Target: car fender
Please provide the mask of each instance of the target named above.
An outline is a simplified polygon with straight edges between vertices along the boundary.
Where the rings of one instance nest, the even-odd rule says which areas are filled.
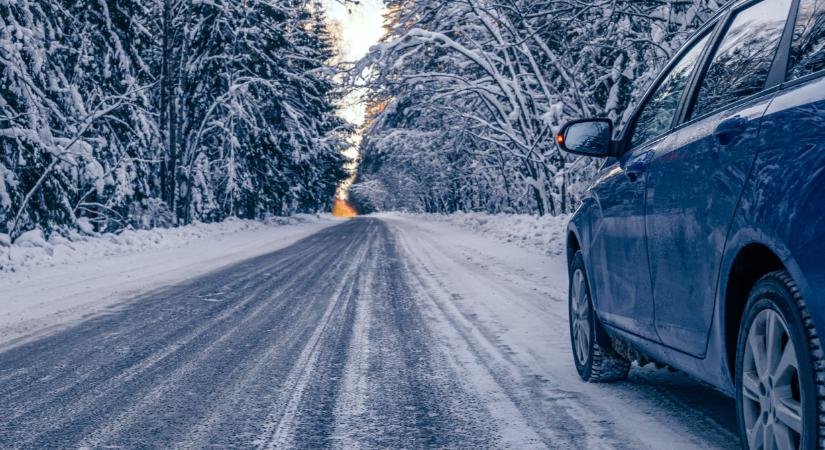
[[[591,277],[594,272],[590,250],[592,247],[593,240],[597,237],[599,221],[601,214],[601,207],[591,188],[586,191],[583,197],[581,204],[570,218],[567,229],[568,236],[573,235],[578,242],[584,259],[584,263],[588,276],[588,282],[591,294],[591,299],[597,314],[599,313],[599,305],[598,292],[594,289]],[[568,239],[568,276],[574,254],[570,248]]]

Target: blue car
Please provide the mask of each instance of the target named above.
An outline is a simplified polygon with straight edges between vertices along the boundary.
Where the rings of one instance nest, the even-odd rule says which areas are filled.
[[[733,1],[711,19],[677,54],[641,101],[625,127],[615,133],[612,121],[604,119],[579,120],[565,125],[555,140],[567,152],[606,159],[569,225],[568,254],[570,273],[569,307],[571,339],[576,369],[585,382],[608,382],[626,377],[631,362],[663,364],[683,371],[735,397],[743,444],[752,449],[825,448],[825,357],[820,336],[825,335],[825,0]]]

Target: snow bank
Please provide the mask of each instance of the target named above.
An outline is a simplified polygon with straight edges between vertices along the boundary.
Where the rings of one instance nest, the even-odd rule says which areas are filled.
[[[570,215],[550,216],[514,215],[508,214],[497,215],[481,213],[456,213],[449,215],[425,214],[402,214],[409,216],[426,218],[426,220],[444,222],[503,242],[514,243],[522,247],[536,250],[547,255],[560,255],[566,251],[566,230]]]
[[[68,237],[55,234],[46,239],[42,231],[37,229],[26,232],[11,243],[6,235],[0,235],[0,272],[14,272],[24,268],[43,266],[51,266],[74,263],[105,257],[133,253],[147,250],[183,247],[195,241],[214,238],[239,232],[261,230],[269,227],[305,223],[315,223],[332,220],[330,215],[298,215],[286,218],[278,217],[263,221],[242,220],[233,218],[220,223],[207,224],[199,223],[176,228],[144,230],[126,230],[116,234],[94,234],[91,228],[85,229],[81,226],[82,234],[73,231]]]

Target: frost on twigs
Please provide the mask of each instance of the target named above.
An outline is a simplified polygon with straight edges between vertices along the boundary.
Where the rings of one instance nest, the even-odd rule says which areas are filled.
[[[38,227],[47,234],[71,228],[87,234],[218,221],[231,216],[250,218],[329,210],[339,182],[347,176],[341,151],[346,147],[350,128],[336,115],[335,102],[339,96],[330,64],[335,52],[318,1],[277,2],[152,0],[84,1],[54,0],[0,1],[0,208],[0,232],[14,237]]]
[[[553,142],[554,135],[568,119],[603,116],[622,124],[636,101],[685,39],[720,5],[716,0],[646,0],[595,2],[564,0],[551,2],[513,1],[387,0],[389,34],[355,69],[371,89],[371,116],[362,146],[361,172],[352,193],[359,210],[403,210],[448,213],[458,211],[558,215],[573,212],[600,163],[593,160],[562,154]]]

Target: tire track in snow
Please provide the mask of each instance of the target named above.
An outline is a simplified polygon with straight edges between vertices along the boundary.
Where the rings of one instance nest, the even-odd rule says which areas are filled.
[[[99,318],[68,331],[19,349],[3,355],[1,367],[15,362],[31,372],[49,373],[50,368],[44,366],[62,358],[68,374],[62,382],[71,387],[70,392],[50,388],[49,383],[30,383],[30,392],[3,404],[27,412],[28,420],[18,417],[6,419],[5,414],[0,414],[0,423],[30,423],[45,419],[49,425],[43,429],[11,429],[18,438],[10,438],[0,426],[0,442],[15,442],[15,446],[43,447],[48,442],[71,442],[74,437],[84,435],[90,440],[123,437],[121,431],[140,423],[145,427],[147,416],[152,421],[159,406],[177,401],[182,403],[171,407],[186,409],[186,405],[204,406],[202,399],[192,402],[185,396],[170,395],[187,389],[191,372],[209,370],[211,359],[219,363],[223,355],[215,350],[224,341],[249,325],[250,302],[258,306],[252,311],[259,315],[269,307],[271,315],[257,319],[262,327],[274,313],[299,306],[306,310],[310,303],[271,302],[274,298],[260,294],[273,287],[270,279],[261,277],[265,273],[276,273],[274,280],[285,283],[283,294],[296,295],[305,289],[306,279],[296,276],[296,272],[309,270],[311,275],[328,270],[333,263],[343,266],[345,262],[334,253],[327,253],[326,244],[338,242],[333,234],[309,249],[299,246],[277,254],[275,258],[263,257],[167,291],[161,299],[138,299],[119,313]],[[237,281],[230,281],[229,301],[211,304],[202,302],[193,293],[215,291],[209,279],[215,278],[215,283],[226,284],[226,273],[242,275]],[[133,350],[120,355],[102,350],[97,344],[102,336],[110,335],[113,326],[124,330],[114,335],[114,343],[103,342],[104,348],[113,347],[122,342]],[[45,353],[44,364],[31,363],[26,360]],[[134,442],[141,442],[141,433],[132,431]],[[36,432],[28,439],[20,437],[19,432]],[[257,289],[249,291],[250,280],[258,282]],[[140,349],[143,337],[149,338],[144,351]],[[95,356],[85,360],[75,356],[79,354]],[[191,411],[192,417],[183,421],[198,419],[196,411]],[[154,439],[171,439],[175,436],[161,436]],[[24,377],[18,384],[25,385],[28,380]],[[143,328],[157,327],[154,333]],[[175,427],[176,422],[160,426]],[[187,312],[196,314],[189,319]],[[164,356],[158,359],[156,351]]]
[[[702,382],[691,379],[685,375],[651,367],[643,368],[634,365],[629,380],[601,386],[615,396],[626,397],[627,391],[632,391],[636,397],[627,399],[639,405],[639,409],[646,409],[654,405],[652,410],[664,411],[668,414],[658,414],[657,419],[672,428],[684,428],[692,431],[695,436],[685,437],[699,447],[704,447],[736,449],[740,448],[739,430],[735,415],[735,402]],[[457,264],[466,267],[468,271],[475,273],[493,273],[508,284],[523,287],[524,291],[520,298],[534,297],[538,294],[547,296],[547,302],[536,304],[521,304],[526,308],[534,308],[535,313],[542,312],[556,317],[565,330],[558,348],[566,352],[569,344],[566,333],[567,321],[567,298],[556,295],[536,281],[537,275],[521,270],[515,272],[496,258],[481,253],[476,249],[461,244],[454,246],[461,251],[449,253],[449,257]],[[541,359],[543,355],[530,351],[531,357]]]
[[[367,250],[367,245],[362,244],[350,262],[348,269],[342,272],[340,281],[331,296],[331,300],[311,337],[307,341],[290,374],[283,384],[282,393],[273,409],[273,414],[268,417],[264,428],[266,436],[268,430],[272,429],[271,437],[255,443],[256,447],[269,449],[278,448],[287,448],[295,446],[295,422],[299,414],[302,399],[318,362],[323,339],[327,331],[332,325],[334,318],[343,310],[353,288],[353,275],[363,263]]]
[[[523,373],[517,378],[523,386],[515,391],[517,395],[523,390],[534,393],[527,404],[542,396],[561,397],[572,417],[578,419],[582,427],[581,442],[612,447],[655,448],[664,445],[674,448],[738,448],[739,440],[735,422],[733,401],[698,381],[689,379],[685,375],[659,370],[634,368],[628,381],[606,385],[587,385],[579,380],[572,365],[567,334],[567,299],[554,294],[558,280],[549,280],[536,269],[551,267],[563,270],[563,264],[542,263],[542,266],[509,264],[496,253],[487,253],[500,246],[474,248],[470,240],[463,242],[436,226],[403,220],[390,220],[393,228],[407,236],[409,251],[417,255],[425,283],[435,283],[434,296],[448,312],[458,317],[456,329],[466,326],[469,336],[482,335],[481,341],[493,346],[497,352],[512,360],[514,371]],[[545,318],[546,325],[554,331],[536,334],[526,344],[514,319],[519,315]],[[547,423],[545,428],[570,428],[570,421],[554,422],[550,419],[553,414],[539,413]],[[450,297],[449,293],[481,292],[486,301],[460,295]],[[500,317],[502,303],[511,305],[520,314],[506,313]],[[568,359],[547,358],[554,353],[560,353]],[[544,347],[535,345],[539,336],[546,342]],[[481,289],[466,288],[473,285],[485,287]],[[501,302],[489,301],[493,297],[500,298]]]
[[[353,288],[342,293],[352,298],[342,300],[341,320],[331,321],[317,350],[317,357],[310,376],[300,390],[300,401],[295,409],[284,415],[288,420],[286,438],[270,442],[288,447],[309,448],[446,448],[490,447],[495,441],[486,430],[489,420],[478,407],[480,400],[467,394],[443,361],[443,356],[430,351],[435,345],[402,273],[393,237],[382,222],[370,220],[364,232],[370,237],[364,259],[353,263],[359,268],[353,276]]]
[[[433,270],[433,252],[438,252],[424,237],[404,238],[410,265],[408,269],[414,276],[425,298],[433,307],[439,320],[446,324],[441,329],[453,338],[441,339],[450,345],[455,355],[469,353],[473,356],[459,363],[476,375],[468,377],[470,383],[479,383],[483,377],[490,377],[480,389],[498,398],[489,408],[494,411],[503,408],[512,410],[505,416],[518,417],[523,424],[509,424],[529,428],[515,434],[520,437],[533,432],[542,444],[549,448],[569,448],[579,446],[586,448],[633,448],[621,439],[594,414],[583,411],[580,394],[559,388],[550,380],[530,372],[530,368],[514,360],[510,354],[512,350],[502,343],[495,331],[488,331],[477,323],[476,317],[461,310],[457,304],[465,299],[451,290],[457,286],[449,286]],[[520,289],[504,291],[485,273],[477,274],[464,270],[465,284],[475,286],[482,286],[487,295],[505,298],[524,294]],[[514,445],[518,447],[531,444],[527,442]]]
[[[371,277],[369,350],[366,378],[369,395],[364,400],[367,413],[359,416],[351,415],[347,417],[350,423],[348,434],[358,445],[370,448],[450,448],[482,448],[499,446],[495,433],[489,432],[494,426],[492,419],[483,408],[483,400],[466,389],[459,380],[431,329],[406,272],[396,236],[383,223],[379,232],[384,236],[378,242],[377,271]]]
[[[83,346],[89,354],[73,355],[74,359],[86,361],[88,363],[77,367],[84,369],[80,378],[71,378],[78,375],[79,371],[66,371],[58,381],[65,381],[64,386],[49,391],[38,404],[28,406],[33,410],[49,404],[53,398],[69,398],[81,396],[71,406],[74,417],[90,410],[94,413],[96,403],[105,399],[111,389],[133,382],[137,377],[144,377],[174,356],[179,364],[185,363],[180,357],[181,350],[195,341],[203,338],[205,333],[215,329],[215,322],[197,325],[193,328],[186,324],[156,343],[155,351],[146,352],[140,351],[142,358],[135,358],[131,364],[104,380],[100,380],[100,372],[95,368],[111,366],[110,355],[99,351],[97,346]],[[248,296],[244,302],[227,302],[229,306],[211,320],[221,322],[230,320],[254,297]],[[34,390],[21,390],[17,390],[18,396],[9,396],[9,402],[35,394]],[[133,330],[118,331],[117,335],[144,335],[142,328]],[[89,393],[83,388],[90,385],[96,386],[97,393]],[[22,417],[11,417],[10,420],[20,420]],[[198,353],[191,353],[191,357],[197,357]],[[242,291],[242,285],[236,288]],[[57,347],[65,351],[62,345]],[[116,343],[108,346],[117,347]],[[145,397],[144,402],[149,403]]]

